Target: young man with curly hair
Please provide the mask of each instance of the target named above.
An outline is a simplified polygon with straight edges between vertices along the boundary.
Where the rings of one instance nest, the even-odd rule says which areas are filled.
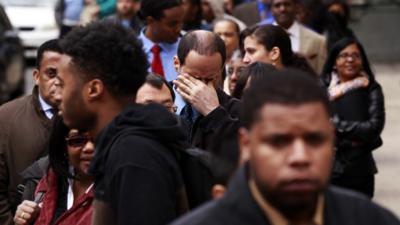
[[[132,99],[135,99],[137,91],[145,81],[148,64],[140,43],[133,33],[120,26],[102,21],[78,28],[70,32],[61,43],[64,52],[62,56],[59,76],[62,87],[62,102],[60,109],[66,125],[81,131],[88,131],[95,141],[96,151],[95,156],[90,165],[89,171],[95,178],[95,196],[93,224],[165,224],[171,221],[185,209],[185,205],[179,203],[186,199],[183,194],[183,183],[180,171],[175,156],[175,151],[179,150],[186,139],[174,115],[169,112],[162,106],[153,104],[145,106],[132,104]]]

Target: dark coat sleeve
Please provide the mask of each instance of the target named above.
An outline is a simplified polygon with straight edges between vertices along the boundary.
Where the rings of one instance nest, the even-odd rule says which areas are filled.
[[[384,98],[383,93],[381,87],[378,83],[372,83],[369,87],[369,96],[368,119],[363,121],[347,121],[335,116],[333,120],[336,127],[336,131],[339,139],[349,142],[355,143],[359,143],[363,145],[362,143],[366,143],[371,144],[372,142],[376,142],[379,138],[384,126],[385,120]]]
[[[196,128],[195,127],[192,139],[192,146],[207,150],[209,149],[217,135],[218,130],[222,128],[227,129],[233,129],[238,130],[240,125],[239,118],[240,105],[240,101],[234,98],[230,97],[223,93],[219,92],[220,107],[219,106],[206,116],[201,118],[197,124],[195,124]]]
[[[13,214],[12,216],[11,207],[11,202],[10,204],[8,193],[9,189],[8,184],[9,186],[9,172],[6,157],[6,149],[8,148],[7,141],[8,140],[7,133],[7,129],[0,125],[1,130],[0,131],[0,140],[1,138],[0,145],[0,224],[12,224]]]

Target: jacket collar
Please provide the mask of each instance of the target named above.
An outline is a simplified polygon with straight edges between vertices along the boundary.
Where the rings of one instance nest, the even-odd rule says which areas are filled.
[[[266,217],[261,209],[253,198],[250,191],[248,184],[248,166],[247,164],[238,169],[238,170],[232,178],[231,182],[229,183],[229,187],[226,195],[222,198],[220,202],[223,206],[227,208],[229,212],[244,220],[248,224],[258,225],[257,224],[269,225],[270,223]]]

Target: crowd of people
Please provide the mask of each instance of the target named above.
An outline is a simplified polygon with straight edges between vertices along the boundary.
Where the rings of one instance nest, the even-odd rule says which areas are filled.
[[[193,0],[60,0],[55,9],[60,28],[60,38],[44,42],[38,50],[36,67],[33,72],[35,86],[31,94],[0,105],[0,225],[128,224],[147,225],[180,224],[296,224],[400,224],[398,218],[388,210],[374,203],[374,180],[377,169],[372,152],[383,144],[380,136],[385,124],[384,96],[381,87],[375,78],[363,46],[347,25],[350,13],[347,3],[340,0],[255,0],[251,1]]]

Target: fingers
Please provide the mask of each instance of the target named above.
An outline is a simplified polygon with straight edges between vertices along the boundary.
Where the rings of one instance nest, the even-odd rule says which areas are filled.
[[[14,218],[14,221],[16,225],[23,225],[27,224],[27,220],[21,218],[16,215]]]
[[[21,210],[21,212],[30,213],[30,214],[34,212],[38,206],[37,203],[36,203],[32,201],[28,201],[26,200],[19,205],[17,210]]]
[[[191,89],[183,83],[182,82],[178,80],[174,80],[173,82],[176,87],[178,87],[175,89],[179,92],[178,93],[182,95],[182,98],[184,94],[189,95],[190,95],[190,91]]]
[[[175,81],[176,81],[182,85],[187,87],[187,89],[192,89],[199,85],[199,80],[198,80],[187,74],[180,74]]]
[[[14,222],[17,224],[26,224],[32,219],[33,215],[38,208],[38,206],[35,202],[26,200],[20,204],[17,208],[14,219]]]

